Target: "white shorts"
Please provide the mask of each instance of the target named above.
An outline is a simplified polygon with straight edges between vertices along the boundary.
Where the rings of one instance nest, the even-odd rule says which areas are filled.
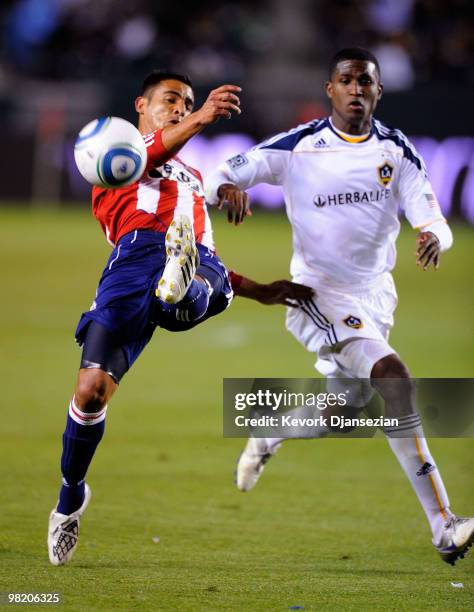
[[[336,287],[314,283],[314,279],[299,277],[292,280],[313,287],[316,293],[315,297],[310,301],[302,302],[299,308],[287,308],[286,327],[307,350],[319,354],[315,368],[326,377],[369,378],[374,365],[379,359],[396,352],[388,343],[389,333],[393,325],[393,315],[398,299],[392,276],[386,272],[368,287]],[[366,340],[366,342],[354,342],[357,340]]]

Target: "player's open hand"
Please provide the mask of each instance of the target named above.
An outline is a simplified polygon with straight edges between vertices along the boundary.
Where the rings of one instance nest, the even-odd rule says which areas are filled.
[[[416,255],[417,257],[416,262],[418,266],[421,266],[424,271],[428,270],[430,266],[433,266],[436,271],[439,267],[439,262],[441,250],[438,238],[431,232],[420,232],[417,237],[417,248]]]
[[[268,284],[259,284],[258,289],[258,295],[257,300],[263,304],[270,305],[279,304],[294,307],[299,307],[298,300],[308,300],[314,297],[314,290],[307,286],[286,280],[278,280]]]
[[[231,119],[232,111],[241,115],[240,100],[237,94],[241,92],[241,88],[239,86],[227,84],[229,85],[223,85],[211,91],[207,99],[201,108],[196,112],[199,116],[200,120],[204,125],[208,125],[214,123],[221,118]]]
[[[217,207],[220,211],[226,203],[227,207],[227,218],[229,223],[234,223],[236,226],[243,222],[245,216],[251,216],[250,204],[248,194],[244,191],[240,190],[236,185],[229,183],[223,183],[218,190],[218,200]]]

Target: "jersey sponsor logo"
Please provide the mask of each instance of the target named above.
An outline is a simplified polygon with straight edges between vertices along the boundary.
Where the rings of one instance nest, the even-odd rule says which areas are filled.
[[[189,189],[196,192],[200,192],[200,185],[193,174],[191,177],[189,173],[179,169],[168,163],[165,163],[164,165],[158,168],[153,168],[149,170],[148,175],[149,179],[169,179],[188,184]]]
[[[422,476],[427,475],[436,469],[436,467],[428,462],[425,462],[423,465],[416,473],[417,476]]]
[[[355,329],[361,329],[363,326],[363,322],[359,318],[352,315],[347,316],[343,321],[348,327]]]
[[[160,168],[153,168],[149,170],[148,175],[150,178],[155,179],[169,178],[171,176],[172,170],[171,166],[167,164],[166,164]]]
[[[394,167],[388,162],[384,162],[382,165],[377,168],[378,174],[378,178],[381,184],[385,186],[391,182],[393,178]]]
[[[239,154],[227,160],[228,165],[233,169],[236,169],[248,163],[248,161],[247,157],[243,154]]]
[[[391,194],[391,189],[380,189],[367,192],[356,192],[332,194],[316,194],[313,198],[313,202],[316,207],[321,208],[325,206],[337,206],[347,204],[368,204],[378,202],[389,199]]]

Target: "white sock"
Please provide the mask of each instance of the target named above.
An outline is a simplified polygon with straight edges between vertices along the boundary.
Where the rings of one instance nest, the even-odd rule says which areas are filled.
[[[400,417],[398,427],[384,429],[388,442],[415,491],[429,522],[433,536],[433,543],[438,544],[441,538],[441,533],[444,523],[453,515],[450,509],[449,499],[440,474],[428,447],[423,431],[418,413],[410,416]]]
[[[288,438],[264,438],[265,442],[266,445],[269,451],[270,452],[274,452],[276,446]]]

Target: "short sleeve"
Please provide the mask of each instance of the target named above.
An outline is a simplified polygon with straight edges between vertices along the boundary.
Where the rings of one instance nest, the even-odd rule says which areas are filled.
[[[206,197],[209,203],[215,204],[218,198],[217,193],[219,186],[226,182],[234,184],[240,189],[245,190],[259,183],[267,183],[273,185],[281,185],[285,177],[288,160],[288,153],[279,151],[262,149],[257,147],[247,152],[236,155],[220,165],[217,170],[205,178],[205,187]]]
[[[160,166],[173,157],[173,154],[166,149],[162,141],[161,134],[162,130],[157,130],[144,136],[144,139],[147,151],[147,164],[146,169],[148,170],[153,167]]]

